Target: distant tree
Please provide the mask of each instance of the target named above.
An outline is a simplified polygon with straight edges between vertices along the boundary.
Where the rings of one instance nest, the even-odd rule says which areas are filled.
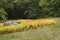
[[[59,18],[60,10],[60,0],[40,0],[39,4],[42,8],[42,12],[44,13],[42,13],[44,17],[57,17],[58,16]]]
[[[34,19],[39,18],[52,17],[60,17],[60,0],[0,0],[0,18],[4,20],[6,20],[8,16],[9,20],[11,17],[11,19],[15,18],[16,19],[25,18],[29,18]],[[7,17],[5,16],[8,15]]]
[[[6,20],[6,16],[4,15],[8,15],[7,14],[3,8],[0,8],[0,18],[4,20]]]
[[[7,8],[11,8],[12,10],[14,6],[13,5],[13,0],[0,0],[0,18],[4,20],[8,19],[6,18],[7,12],[4,10]]]

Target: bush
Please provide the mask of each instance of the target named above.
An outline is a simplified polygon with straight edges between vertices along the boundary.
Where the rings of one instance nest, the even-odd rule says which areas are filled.
[[[45,26],[43,25],[48,25],[56,23],[54,20],[44,19],[40,20],[40,19],[36,20],[27,20],[29,21],[25,20],[24,22],[21,22],[21,24],[9,26],[6,26],[0,27],[0,33],[6,33],[13,32],[17,31],[26,30],[30,28],[36,28],[41,27],[41,25]],[[19,21],[19,20],[18,19],[18,21]]]

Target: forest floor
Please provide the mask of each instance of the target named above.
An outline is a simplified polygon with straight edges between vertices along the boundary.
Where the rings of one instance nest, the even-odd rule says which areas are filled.
[[[31,29],[20,32],[8,33],[4,34],[0,34],[0,40],[60,40],[60,18],[50,18],[53,19],[56,21],[56,24],[43,26],[44,27],[40,27],[36,29]]]

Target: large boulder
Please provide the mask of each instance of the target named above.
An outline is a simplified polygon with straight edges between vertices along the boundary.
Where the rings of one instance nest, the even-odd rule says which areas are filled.
[[[4,26],[9,26],[13,25],[17,25],[20,24],[14,21],[6,21],[5,23],[4,21]]]

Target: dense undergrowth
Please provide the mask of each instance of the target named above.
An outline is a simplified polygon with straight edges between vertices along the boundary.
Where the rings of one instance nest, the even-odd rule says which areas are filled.
[[[10,26],[3,26],[3,23],[0,23],[0,33],[9,33],[17,31],[21,31],[26,30],[32,28],[32,29],[40,27],[47,25],[55,24],[56,23],[55,20],[47,19],[38,19],[34,20],[13,20],[15,21],[20,23],[21,24]]]

